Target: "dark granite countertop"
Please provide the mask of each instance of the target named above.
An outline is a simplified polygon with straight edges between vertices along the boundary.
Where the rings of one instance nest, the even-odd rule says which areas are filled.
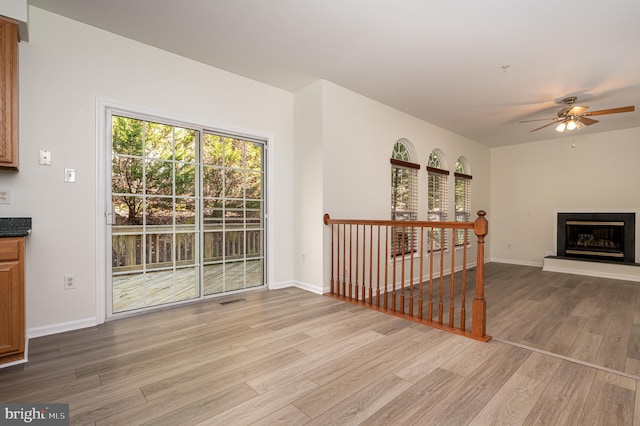
[[[14,217],[10,218],[0,218],[0,237],[21,237],[29,235],[31,231],[32,219],[23,217]]]

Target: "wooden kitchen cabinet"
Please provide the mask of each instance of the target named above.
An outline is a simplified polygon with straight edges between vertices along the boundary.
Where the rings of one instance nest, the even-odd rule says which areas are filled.
[[[0,364],[17,361],[24,359],[25,343],[24,274],[24,237],[16,237],[12,238],[0,238]]]
[[[18,25],[12,21],[0,17],[0,168],[18,170],[18,165]]]

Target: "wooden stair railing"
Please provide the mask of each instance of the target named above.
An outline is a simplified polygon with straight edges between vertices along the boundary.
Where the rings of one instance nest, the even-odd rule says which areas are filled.
[[[486,302],[484,298],[484,239],[488,232],[488,224],[485,211],[479,210],[475,222],[450,222],[331,219],[328,214],[324,214],[324,223],[331,226],[331,272],[329,296],[482,341],[488,341],[492,337],[486,335]],[[466,273],[471,269],[467,263],[468,236],[470,229],[477,235],[475,280]],[[467,293],[473,291],[472,298],[470,318],[467,311]],[[461,251],[462,259],[456,259],[456,253]],[[471,320],[471,329],[467,328],[467,320]]]

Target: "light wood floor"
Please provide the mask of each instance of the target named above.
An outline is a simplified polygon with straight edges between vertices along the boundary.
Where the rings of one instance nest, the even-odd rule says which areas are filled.
[[[570,354],[595,353],[591,361],[619,359],[621,351],[606,349],[625,339],[621,330],[634,329],[638,284],[542,272],[537,268],[492,264],[487,266],[487,298],[489,309],[489,333],[500,339],[482,343],[297,289],[253,292],[232,303],[209,301],[106,323],[97,327],[31,340],[28,365],[0,370],[0,402],[70,403],[71,424],[120,425],[233,425],[254,424],[321,425],[356,424],[379,425],[435,425],[494,424],[607,425],[640,423],[640,394],[636,378],[502,341],[509,340],[528,346],[567,348]],[[637,356],[629,334],[625,359]],[[566,324],[576,324],[577,336],[573,337]],[[577,289],[581,285],[588,289],[583,297]]]
[[[500,264],[487,264],[485,276],[487,281],[485,297],[487,301],[488,333],[504,341],[513,342],[640,377],[640,283],[543,271],[539,268]]]

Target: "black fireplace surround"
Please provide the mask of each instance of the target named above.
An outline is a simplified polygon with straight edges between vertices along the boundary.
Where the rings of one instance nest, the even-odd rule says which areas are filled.
[[[635,263],[635,213],[557,213],[557,256],[588,260],[594,260],[625,263]]]

